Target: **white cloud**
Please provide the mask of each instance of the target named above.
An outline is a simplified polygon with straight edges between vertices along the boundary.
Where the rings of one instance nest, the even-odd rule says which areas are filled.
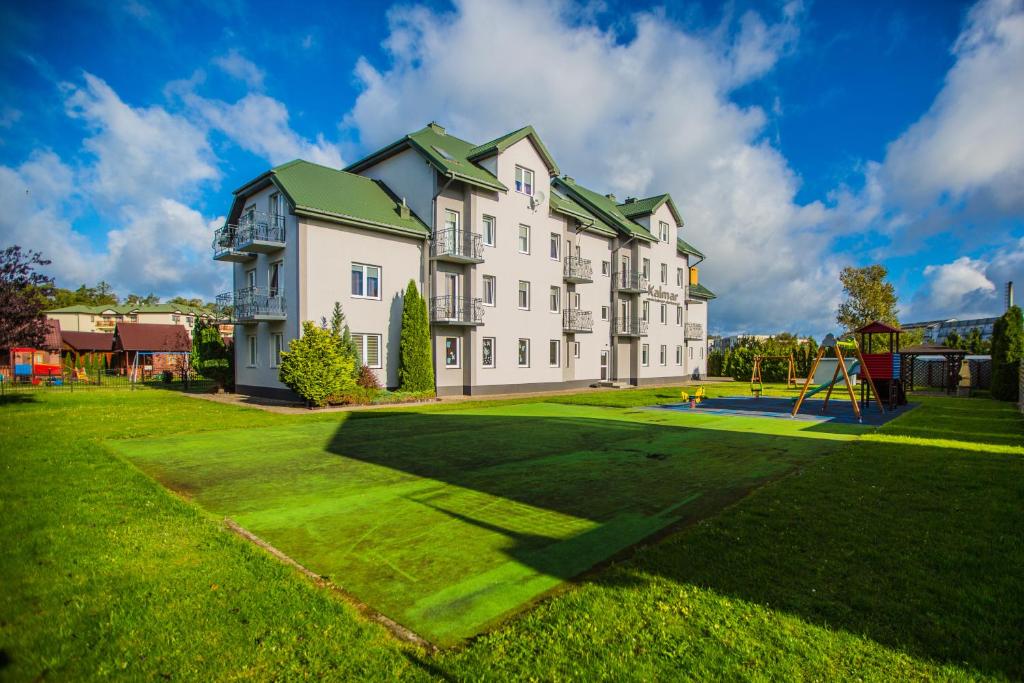
[[[1005,284],[1009,281],[1024,283],[1024,237],[1006,246],[976,258],[962,256],[948,263],[928,266],[924,269],[925,283],[912,300],[908,313],[915,319],[926,319],[955,317],[962,319],[998,315],[1003,309]]]
[[[788,5],[779,24],[770,24],[756,14],[744,14],[737,29],[701,35],[686,31],[656,12],[631,15],[633,37],[628,40],[597,26],[569,5],[527,0],[523,2],[457,2],[454,13],[439,14],[420,6],[395,9],[389,15],[390,33],[384,45],[391,62],[383,69],[361,59],[355,71],[364,89],[343,124],[357,130],[365,147],[382,145],[436,117],[455,135],[481,142],[530,122],[538,129],[564,171],[596,189],[623,195],[671,191],[686,220],[684,236],[708,253],[701,279],[721,296],[713,305],[712,326],[724,330],[776,330],[791,327],[819,331],[831,325],[839,292],[837,274],[840,264],[825,251],[831,235],[827,211],[820,204],[800,205],[794,200],[799,181],[779,152],[763,140],[767,116],[757,107],[739,107],[730,100],[731,89],[770,70],[796,38],[800,5]]]
[[[225,54],[214,58],[213,63],[230,76],[244,82],[251,88],[257,89],[262,88],[265,76],[264,71],[254,63],[243,56],[238,50],[233,48]]]

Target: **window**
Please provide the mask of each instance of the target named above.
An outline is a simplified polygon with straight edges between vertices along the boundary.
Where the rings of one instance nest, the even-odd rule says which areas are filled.
[[[254,334],[247,337],[248,345],[248,367],[257,367],[258,363],[257,346],[257,338]]]
[[[574,342],[574,350],[573,352],[574,358],[579,359],[581,355],[581,342]]]
[[[681,268],[677,268],[677,286],[682,287],[684,286],[684,270]]]
[[[251,269],[246,272],[246,286],[253,289],[256,285],[256,273],[255,269]]]
[[[660,345],[660,355],[659,357],[660,365],[664,366],[667,365],[667,346],[663,344],[664,345]]]
[[[689,347],[688,350],[689,359],[693,360],[693,347]]]
[[[481,355],[482,363],[482,367],[487,368],[495,368],[495,348],[496,340],[492,337],[484,337],[482,340],[482,351]]]
[[[553,313],[558,313],[560,309],[560,304],[561,292],[560,288],[556,286],[552,286],[550,289],[549,300],[549,311]]]
[[[529,367],[530,362],[530,340],[525,338],[520,338],[518,341],[518,367]]]
[[[482,220],[483,222],[483,245],[494,247],[496,244],[496,222],[493,216],[484,215]]]
[[[282,269],[283,271],[283,261],[277,261],[269,265],[268,274],[268,285],[269,295],[272,297],[279,296],[283,282]]]
[[[518,247],[519,253],[526,254],[530,254],[530,226],[523,224],[519,224],[518,243]]]
[[[445,359],[445,368],[459,369],[460,365],[461,338],[455,337],[446,337],[444,341]]]
[[[354,342],[359,351],[361,363],[371,368],[381,368],[381,334],[354,333],[352,336]]]
[[[560,340],[549,340],[549,363],[550,367],[560,367]]]
[[[642,260],[642,275],[643,279],[648,280],[650,279],[650,261],[647,257]]]
[[[675,352],[675,361],[677,365],[682,365],[683,359],[683,347],[677,344]]]
[[[172,322],[175,324],[179,324],[181,319],[181,316],[177,314],[172,314],[171,319],[172,317]],[[117,316],[118,319],[121,320],[123,316]]]
[[[281,355],[284,349],[283,338],[283,334],[279,333],[271,334],[271,343],[270,366],[272,368],[276,368],[280,365]]]
[[[515,190],[522,193],[533,196],[534,192],[534,172],[526,168],[517,165],[515,168]]]
[[[444,228],[446,232],[453,233],[459,229],[459,214],[457,211],[446,209],[445,211]]]
[[[660,307],[660,320],[661,324],[667,324],[667,304],[661,302]]]
[[[522,310],[529,310],[530,306],[530,283],[527,281],[519,281],[518,296],[518,308]]]
[[[660,279],[662,284],[667,284],[668,268],[667,264],[662,263],[660,267]]]
[[[556,261],[560,260],[560,235],[556,233],[551,233],[550,236],[549,255],[551,259]]]
[[[704,346],[700,347],[700,358],[703,359],[704,357]]]
[[[676,305],[676,319],[677,325],[682,326],[684,325],[683,318],[683,309],[681,305]]]
[[[496,298],[496,280],[494,275],[484,275],[482,278],[482,301],[483,305],[494,306]]]
[[[272,193],[269,198],[269,213],[272,218],[272,225],[279,223],[284,223],[281,219],[285,216],[284,197],[281,193]]]
[[[649,366],[649,344],[644,343],[641,347],[641,365],[645,367]]]
[[[573,308],[579,310],[581,306],[581,294],[578,292],[573,292],[572,298],[573,302]]]
[[[601,261],[601,274],[604,276],[609,276],[610,272],[610,261]]]
[[[669,224],[663,221],[659,221],[659,232],[661,241],[665,242],[669,242],[669,238],[670,230]]]
[[[609,307],[607,306],[602,306],[601,309],[601,319],[604,320],[608,320],[609,314]]]
[[[381,268],[376,266],[354,263],[352,265],[352,296],[358,298],[380,299],[380,284]]]
[[[650,301],[644,301],[642,307],[642,321],[649,321],[649,313]]]

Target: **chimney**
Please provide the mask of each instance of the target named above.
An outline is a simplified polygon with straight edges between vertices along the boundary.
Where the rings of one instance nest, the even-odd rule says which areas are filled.
[[[1014,305],[1013,290],[1013,281],[1009,281],[1006,283],[1005,292],[1006,308],[1007,310]]]
[[[626,204],[631,204],[636,202],[637,201],[637,197],[627,197],[625,201]]]
[[[410,218],[410,210],[406,203],[405,197],[402,197],[401,203],[399,207],[399,214],[401,218]]]
[[[575,181],[573,177],[566,175],[562,177],[564,178],[564,180],[570,183],[574,183]]]
[[[428,125],[434,132],[440,135],[445,135],[446,133],[445,128],[443,127],[435,121],[431,121]]]
[[[609,193],[605,195],[607,199],[608,199],[614,202],[617,201],[615,194],[611,193]]]

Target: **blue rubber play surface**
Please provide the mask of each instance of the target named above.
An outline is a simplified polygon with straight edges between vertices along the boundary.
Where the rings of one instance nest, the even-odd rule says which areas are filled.
[[[823,413],[824,399],[805,399],[796,418],[790,417],[794,403],[792,399],[787,397],[766,397],[756,398],[744,397],[723,397],[706,399],[692,409],[688,403],[670,404],[658,406],[662,409],[728,416],[738,416],[789,419],[817,422],[859,423],[848,397],[838,401],[834,396],[829,402],[827,411]],[[862,420],[861,424],[870,425],[881,425],[914,408],[915,404],[900,406],[895,410],[891,411],[887,409],[884,414],[880,413],[878,405],[873,402],[867,407],[861,406]]]

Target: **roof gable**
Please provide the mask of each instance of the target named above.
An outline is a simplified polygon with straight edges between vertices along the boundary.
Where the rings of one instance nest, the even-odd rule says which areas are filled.
[[[682,217],[670,195],[667,193],[658,195],[642,199],[627,199],[627,201],[618,205],[619,210],[626,216],[631,219],[636,217],[650,215],[659,209],[662,205],[667,203],[669,208],[678,227],[683,227],[684,223]]]
[[[566,195],[562,194],[559,188],[553,186],[549,200],[549,204],[552,211],[579,220],[584,229],[599,234],[609,237],[615,237],[617,233],[606,223],[572,199]]]
[[[117,323],[113,337],[112,348],[128,351],[161,352],[191,352],[191,342],[184,326],[169,324]]]
[[[690,254],[701,258],[705,258],[705,255],[699,250],[680,238],[677,238],[677,250],[679,253]]]
[[[553,180],[553,184],[564,189],[569,196],[587,209],[603,219],[616,230],[629,236],[652,242],[657,241],[653,235],[644,227],[626,217],[619,209],[614,200],[577,184],[573,179],[565,177]]]
[[[690,296],[709,300],[717,298],[717,295],[700,283],[696,285],[692,285],[689,289]]]
[[[554,159],[532,126],[529,125],[514,131],[471,149],[466,158],[472,161],[501,153],[521,140],[528,138],[531,142],[547,166],[550,175],[557,176],[560,172]]]

